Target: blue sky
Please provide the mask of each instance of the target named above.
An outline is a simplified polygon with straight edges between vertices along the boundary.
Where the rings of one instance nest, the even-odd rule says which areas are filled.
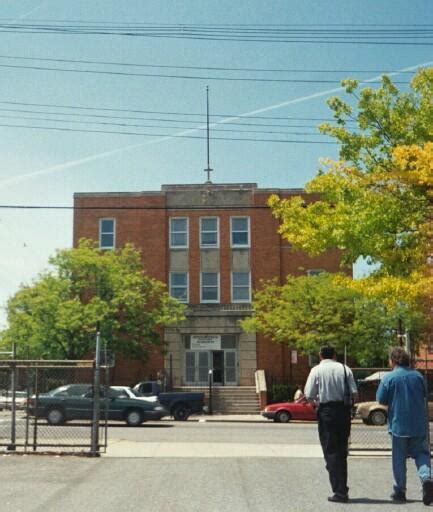
[[[288,1],[216,1],[76,0],[8,1],[1,1],[0,101],[0,205],[72,205],[73,192],[159,190],[164,183],[199,183],[205,180],[206,147],[205,140],[37,129],[30,126],[172,134],[181,133],[199,117],[180,115],[205,113],[205,89],[209,84],[211,113],[230,116],[241,115],[256,123],[273,127],[242,126],[243,130],[283,132],[278,134],[223,132],[213,132],[213,136],[327,141],[323,136],[317,136],[316,121],[286,119],[329,117],[326,99],[338,85],[338,80],[347,76],[368,80],[384,71],[405,69],[433,61],[432,45],[380,45],[321,43],[280,43],[249,41],[219,41],[104,35],[20,33],[10,31],[19,24],[26,25],[62,20],[75,23],[146,24],[291,25],[295,28],[340,29],[360,24],[379,25],[416,25],[433,23],[430,1]],[[260,187],[301,187],[315,174],[321,157],[337,157],[337,146],[329,144],[306,144],[215,140],[210,143],[214,182],[257,182]],[[68,210],[0,210],[0,307],[22,282],[28,282],[46,267],[48,258],[57,248],[70,247],[72,239],[72,212]],[[335,80],[335,83],[301,83],[215,80],[116,75],[59,71],[58,68],[155,74],[239,77],[293,78]],[[29,59],[53,59],[143,64],[155,66],[182,66],[292,70],[310,70],[304,72],[232,72],[146,67],[126,67]],[[314,74],[312,70],[369,70],[364,73]],[[218,129],[237,129],[220,117],[214,117]],[[132,128],[113,126],[117,124],[143,124],[161,127]],[[97,124],[66,123],[67,119],[78,121],[111,123]],[[394,79],[407,81],[411,75],[399,74]],[[143,111],[175,113],[170,115],[143,113]],[[254,116],[268,116],[269,120],[253,120]],[[98,114],[99,118],[82,117],[90,113]],[[57,68],[53,71],[29,68]],[[0,326],[5,321],[0,310]],[[153,120],[164,117],[166,122]]]

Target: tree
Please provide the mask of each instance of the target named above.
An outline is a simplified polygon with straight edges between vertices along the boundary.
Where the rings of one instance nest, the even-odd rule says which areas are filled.
[[[327,100],[337,122],[333,125],[326,123],[321,126],[322,132],[335,137],[340,143],[340,162],[324,161],[325,167],[304,187],[315,198],[307,201],[301,196],[284,200],[275,195],[269,199],[269,204],[280,223],[279,232],[293,247],[314,256],[334,247],[341,250],[343,264],[352,264],[362,257],[375,264],[377,269],[368,277],[354,281],[342,274],[314,277],[288,277],[286,284],[264,283],[263,288],[254,295],[254,317],[243,322],[244,328],[271,336],[275,341],[295,346],[305,352],[316,351],[319,345],[329,342],[341,350],[345,347],[361,363],[371,363],[385,356],[388,345],[395,342],[395,328],[402,323],[411,333],[414,343],[426,325],[433,288],[431,272],[425,272],[432,236],[433,132],[433,68],[419,71],[411,82],[411,91],[401,93],[387,76],[378,89],[365,88],[358,93],[358,82],[349,79],[342,84],[353,101],[349,103],[335,97]]]
[[[22,286],[8,302],[7,309],[9,327],[0,334],[2,345],[9,345],[16,341],[19,354],[34,357],[78,359],[94,351],[96,321],[100,321],[102,338],[110,349],[130,357],[146,358],[150,347],[161,343],[159,327],[183,320],[184,306],[167,294],[164,284],[146,275],[142,268],[140,252],[130,245],[116,251],[99,251],[93,241],[82,239],[77,248],[61,250],[49,260],[52,268],[39,275],[31,285]]]
[[[295,247],[315,255],[335,246],[342,251],[343,262],[351,264],[363,257],[380,267],[380,273],[407,277],[424,265],[429,238],[426,227],[429,223],[431,208],[431,147],[428,143],[433,140],[433,68],[419,71],[411,82],[411,91],[401,93],[386,76],[382,80],[382,85],[377,89],[365,88],[357,95],[358,82],[350,80],[344,82],[348,94],[358,102],[356,108],[338,98],[332,98],[327,102],[335,113],[336,125],[325,124],[320,127],[322,131],[336,138],[341,143],[340,162],[329,162],[305,187],[308,192],[321,194],[318,201],[307,203],[300,197],[287,200],[272,196],[269,203],[280,222],[280,233]]]
[[[351,357],[355,357],[359,363],[373,365],[383,361],[395,337],[394,329],[398,318],[402,318],[412,329],[415,341],[420,324],[420,318],[412,303],[403,303],[398,298],[388,297],[386,302],[379,298],[380,294],[368,293],[353,286],[354,282],[347,275],[323,273],[317,276],[287,277],[286,283],[281,286],[276,282],[266,282],[261,289],[255,293],[253,303],[254,315],[242,322],[242,327],[249,332],[259,332],[270,337],[276,342],[295,347],[305,353],[317,352],[320,346],[327,343],[334,345],[341,352],[346,348]]]

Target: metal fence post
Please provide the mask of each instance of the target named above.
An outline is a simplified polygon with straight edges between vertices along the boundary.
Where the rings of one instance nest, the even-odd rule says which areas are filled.
[[[100,326],[98,321],[97,327],[96,340],[96,352],[95,357],[94,378],[93,401],[93,420],[92,424],[91,447],[91,454],[94,456],[99,456],[99,429],[100,407]]]
[[[25,421],[26,419],[25,430],[25,437],[24,450],[27,451],[27,448],[29,444],[30,421],[30,416],[29,412],[30,408],[29,406],[30,394],[30,389],[31,385],[30,380],[30,368],[27,367],[25,370],[26,370],[26,391],[27,389],[26,397],[27,395],[26,402],[26,416]]]
[[[35,369],[35,388],[34,392],[35,396],[34,403],[34,419],[33,442],[33,451],[36,451],[37,447],[38,425],[38,417],[39,399],[38,401],[39,395],[39,387],[38,383],[39,379],[39,372],[37,366]]]
[[[8,447],[9,451],[16,451],[16,361],[16,343],[14,342],[12,346],[12,357],[13,361],[11,365],[11,427],[11,443]]]
[[[169,391],[173,391],[173,357],[172,353],[170,353],[169,358]]]
[[[209,397],[208,401],[209,405],[208,408],[208,412],[211,416],[213,413],[212,395],[213,389],[213,371],[211,368],[209,371],[209,378],[208,376],[209,382]]]

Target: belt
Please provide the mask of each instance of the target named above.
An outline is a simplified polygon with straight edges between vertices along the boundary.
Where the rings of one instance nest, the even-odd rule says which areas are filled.
[[[337,406],[344,405],[344,402],[342,401],[329,401],[327,402],[320,402],[319,406]]]

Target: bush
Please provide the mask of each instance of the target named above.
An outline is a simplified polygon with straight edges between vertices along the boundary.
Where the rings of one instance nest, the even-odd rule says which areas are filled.
[[[296,386],[292,384],[287,384],[275,383],[271,384],[268,390],[268,403],[275,403],[279,402],[292,401],[294,394],[296,390]]]

